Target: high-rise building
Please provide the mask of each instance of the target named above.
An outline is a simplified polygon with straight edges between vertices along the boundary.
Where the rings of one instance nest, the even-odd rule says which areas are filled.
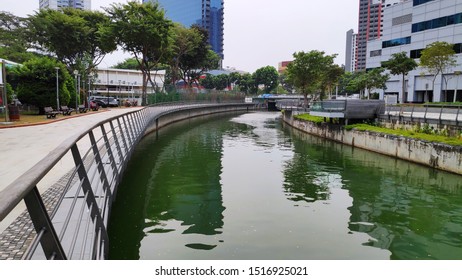
[[[403,77],[399,75],[391,76],[387,82],[385,90],[379,90],[380,96],[395,95],[399,102],[411,102],[415,103],[432,102],[447,102],[462,101],[462,2],[453,0],[408,0],[396,5],[385,7],[384,12],[383,31],[380,39],[369,41],[367,45],[367,69],[381,67],[382,62],[389,60],[393,54],[404,52],[411,58],[419,60],[422,50],[432,43],[439,41],[453,44],[455,53],[456,66],[445,70],[442,74],[435,76],[428,69],[421,67],[409,72],[405,77],[405,88],[403,93]]]
[[[354,72],[355,70],[356,55],[357,35],[358,34],[354,33],[353,29],[352,29],[347,32],[346,37],[346,42],[345,63],[345,71],[348,72]]]
[[[187,27],[196,24],[208,30],[209,36],[209,42],[213,50],[223,59],[224,57],[223,47],[224,37],[224,0],[187,0],[189,1],[181,0],[143,0],[143,2],[158,2],[163,9],[165,10],[167,18],[171,19],[172,21],[180,23]]]
[[[91,10],[91,0],[39,0],[39,8],[42,9],[52,9],[57,10],[68,7],[84,10]]]
[[[388,7],[403,1],[404,0],[359,0],[359,7],[358,30],[357,36],[356,57],[355,71],[361,71],[366,69],[367,46],[367,42],[371,40],[380,39],[382,34],[383,12],[383,8]]]

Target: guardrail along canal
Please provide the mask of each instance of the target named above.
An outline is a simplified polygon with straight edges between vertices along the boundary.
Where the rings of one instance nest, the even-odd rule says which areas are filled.
[[[109,253],[111,259],[399,259],[462,259],[462,177],[303,134],[290,128],[283,128],[278,113],[257,112],[238,115],[225,115],[194,119],[172,125],[144,138],[135,150],[118,190],[117,198],[113,207],[109,229],[110,248]]]

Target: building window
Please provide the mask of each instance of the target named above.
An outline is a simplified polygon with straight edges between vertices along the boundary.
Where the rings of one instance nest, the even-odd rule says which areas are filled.
[[[410,58],[417,59],[421,57],[421,54],[424,49],[418,49],[414,50],[411,50],[410,53]],[[457,43],[456,45],[455,43],[453,48],[456,54],[458,54],[462,53],[462,43]]]
[[[411,42],[411,37],[409,36],[410,37],[406,37],[394,39],[382,42],[382,48],[386,48],[403,45],[412,43]]]
[[[427,3],[427,2],[434,1],[432,0],[413,0],[413,6],[415,6]]]
[[[408,14],[406,15],[405,15],[398,17],[392,19],[392,26],[400,25],[406,23],[412,22],[412,14]]]
[[[444,27],[449,25],[458,24],[462,23],[462,13],[458,13],[458,14],[442,17],[430,20],[417,23],[413,24],[412,27],[412,33],[420,32],[422,31]]]
[[[382,50],[375,50],[370,52],[370,57],[374,57],[381,56],[382,54]]]

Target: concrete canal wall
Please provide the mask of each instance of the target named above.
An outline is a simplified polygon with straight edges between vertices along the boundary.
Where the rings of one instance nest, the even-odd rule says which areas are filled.
[[[374,132],[353,130],[347,131],[340,125],[324,124],[320,124],[294,119],[291,112],[287,111],[282,114],[284,122],[297,129],[305,132],[314,135],[356,147],[379,153],[401,159],[425,165],[431,167],[455,173],[462,175],[462,147],[446,145],[446,144],[435,143],[403,137]]]
[[[192,118],[202,116],[220,113],[224,113],[242,111],[246,111],[253,110],[256,106],[253,104],[246,104],[218,104],[213,106],[201,107],[181,108],[181,110],[172,110],[159,115],[155,121],[146,129],[145,135],[156,131],[161,128],[173,123]]]

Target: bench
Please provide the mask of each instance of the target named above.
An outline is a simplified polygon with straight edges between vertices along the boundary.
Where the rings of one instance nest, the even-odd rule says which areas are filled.
[[[71,113],[75,110],[71,108],[70,108],[67,106],[61,106],[61,110],[63,115],[71,115]]]
[[[79,105],[78,107],[79,113],[86,113],[88,109],[88,108],[84,106],[86,105]]]
[[[45,107],[44,109],[46,117],[49,119],[52,118],[56,118],[56,115],[60,113],[61,112],[55,111],[54,111],[52,107]]]

